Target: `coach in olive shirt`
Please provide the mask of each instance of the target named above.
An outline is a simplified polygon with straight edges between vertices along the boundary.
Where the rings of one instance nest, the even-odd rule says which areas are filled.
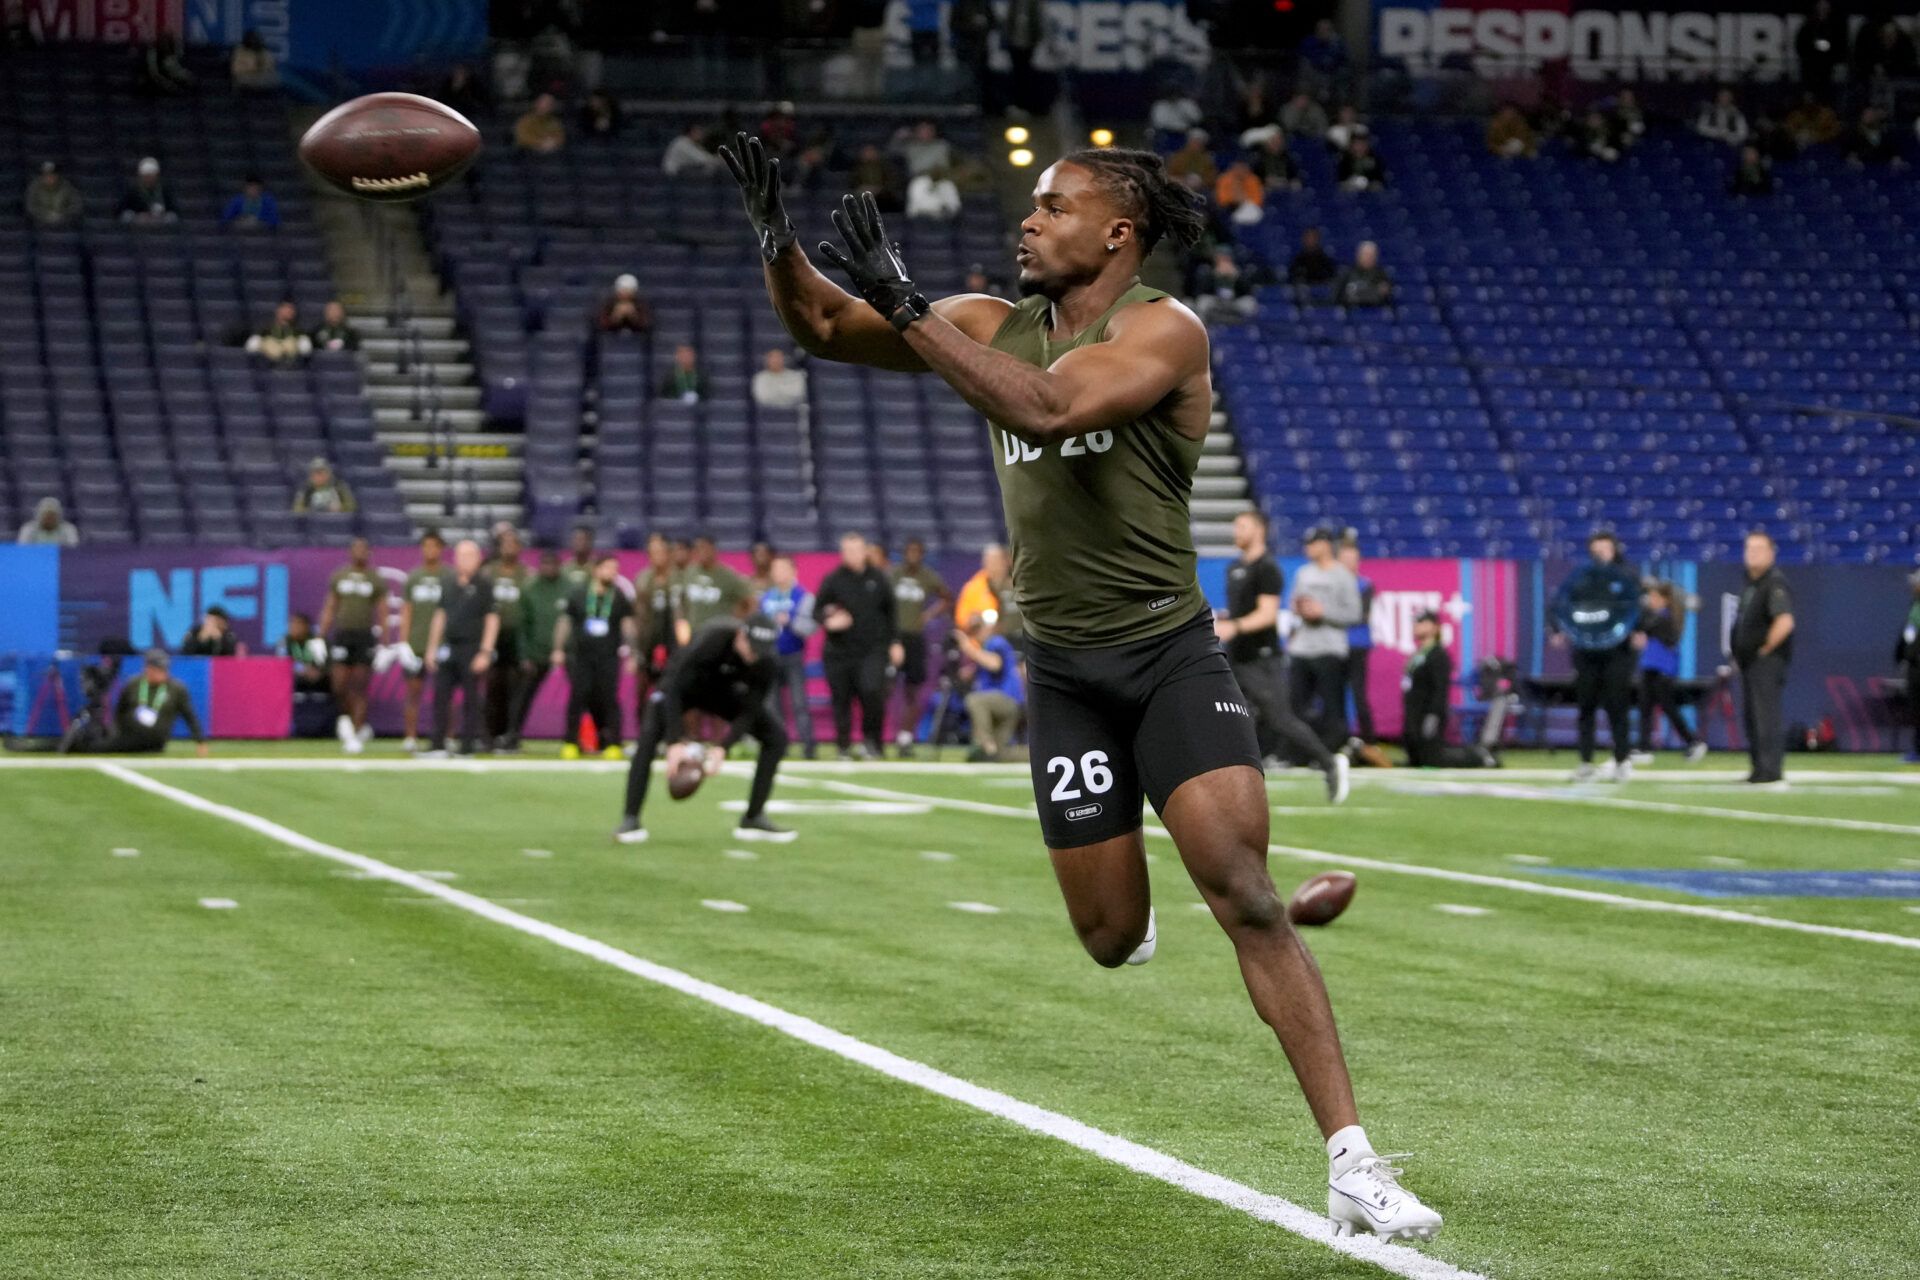
[[[1744,555],[1747,578],[1731,630],[1730,653],[1741,674],[1744,726],[1753,768],[1747,782],[1758,785],[1783,783],[1784,732],[1782,704],[1795,624],[1791,594],[1776,564],[1776,546],[1769,533],[1755,530],[1746,537]]]
[[[711,537],[702,534],[693,540],[691,559],[679,582],[680,611],[675,625],[680,645],[688,644],[693,633],[715,618],[738,617],[753,598],[751,586],[744,577],[718,560],[716,545]]]

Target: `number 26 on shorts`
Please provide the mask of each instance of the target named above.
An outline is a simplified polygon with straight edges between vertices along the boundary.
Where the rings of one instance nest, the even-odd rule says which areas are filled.
[[[1078,762],[1079,776],[1084,783],[1086,792],[1097,795],[1106,793],[1113,786],[1114,778],[1108,763],[1108,755],[1103,751],[1096,750],[1085,753]],[[1069,801],[1082,798],[1083,792],[1075,786],[1076,764],[1069,756],[1054,756],[1047,761],[1046,770],[1048,776],[1059,775],[1049,797],[1052,801]]]

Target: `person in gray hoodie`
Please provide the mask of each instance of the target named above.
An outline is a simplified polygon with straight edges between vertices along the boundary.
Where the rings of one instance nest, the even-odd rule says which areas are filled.
[[[1298,623],[1289,641],[1291,690],[1294,709],[1330,747],[1341,747],[1347,739],[1346,706],[1349,630],[1363,619],[1360,589],[1355,575],[1334,557],[1335,533],[1328,528],[1314,528],[1305,535],[1304,550],[1309,562],[1295,573],[1288,605]]]

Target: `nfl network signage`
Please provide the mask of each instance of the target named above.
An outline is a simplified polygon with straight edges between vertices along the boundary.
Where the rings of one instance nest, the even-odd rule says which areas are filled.
[[[1507,0],[1490,4],[1392,5],[1378,9],[1376,40],[1379,55],[1404,61],[1412,71],[1430,71],[1462,58],[1484,79],[1530,74],[1550,64],[1564,64],[1578,80],[1690,81],[1726,78],[1770,83],[1794,74],[1793,41],[1805,17],[1797,0],[1737,0],[1725,7],[1706,5],[1687,7],[1588,5],[1575,0]]]

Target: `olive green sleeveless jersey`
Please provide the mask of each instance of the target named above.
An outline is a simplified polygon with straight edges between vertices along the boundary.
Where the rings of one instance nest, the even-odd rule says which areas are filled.
[[[1045,644],[1078,648],[1112,646],[1151,637],[1190,621],[1206,605],[1198,584],[1190,523],[1191,482],[1203,444],[1179,433],[1171,415],[1158,406],[1125,425],[1037,446],[1024,442],[999,424],[989,423],[1013,562],[1012,577],[1028,632]],[[1055,342],[1047,338],[1050,304],[1042,297],[1023,298],[1001,324],[990,346],[1044,369],[1072,349],[1105,340],[1109,320],[1122,306],[1168,298],[1167,293],[1135,283],[1101,316],[1071,341]]]

